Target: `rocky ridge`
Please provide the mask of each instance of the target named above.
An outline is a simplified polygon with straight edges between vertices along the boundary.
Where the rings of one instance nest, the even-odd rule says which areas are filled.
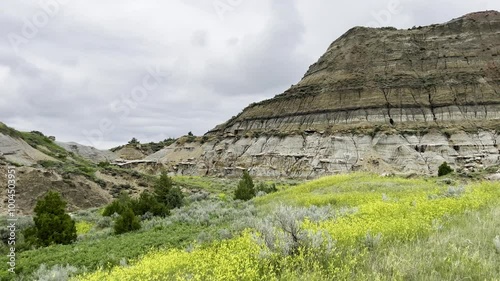
[[[256,176],[311,178],[328,174],[356,170],[367,170],[380,172],[435,173],[442,162],[446,161],[464,171],[499,164],[500,97],[500,12],[488,11],[469,14],[446,23],[403,30],[392,28],[375,28],[355,27],[333,42],[322,57],[310,67],[300,82],[276,97],[250,105],[238,115],[208,132],[204,142],[188,143],[180,141],[146,158],[163,162],[176,174],[230,175],[247,168]],[[474,168],[470,164],[469,159],[474,159]]]

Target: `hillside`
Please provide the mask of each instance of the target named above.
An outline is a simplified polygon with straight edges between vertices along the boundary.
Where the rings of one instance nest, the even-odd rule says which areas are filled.
[[[173,172],[180,174],[232,176],[240,174],[241,169],[248,169],[256,176],[311,178],[329,174],[360,170],[384,173],[406,173],[435,174],[439,165],[445,161],[466,174],[497,164],[500,154],[497,146],[500,128],[500,12],[487,11],[469,14],[446,23],[403,30],[392,28],[376,28],[355,27],[333,42],[322,57],[310,67],[301,81],[283,93],[271,99],[252,104],[235,117],[207,132],[204,141],[193,143],[179,142],[146,158],[166,163]]]
[[[108,203],[122,191],[127,192],[133,196],[148,187],[154,177],[129,169],[110,165],[105,162],[115,160],[115,154],[110,151],[103,151],[73,143],[67,143],[55,142],[53,137],[48,137],[39,131],[25,132],[20,132],[0,122],[0,173],[7,176],[7,166],[15,166],[17,177],[16,192],[18,196],[17,207],[19,214],[31,214],[38,198],[42,196],[49,190],[57,190],[68,203],[68,210],[73,211],[95,207],[100,207]],[[1,189],[0,195],[5,197],[8,189]],[[1,205],[0,211],[5,212],[7,206]],[[103,161],[103,165],[97,163]]]
[[[90,161],[95,163],[104,162],[111,162],[118,158],[118,155],[111,151],[107,150],[100,150],[90,146],[81,145],[77,143],[71,142],[67,143],[63,142],[56,142],[56,144],[64,148],[64,149],[82,157]]]
[[[92,210],[78,213],[78,223],[88,223],[93,227],[75,243],[70,245],[58,245],[21,252],[17,260],[27,278],[45,262],[48,268],[58,265],[74,267],[73,280],[239,280],[457,280],[461,279],[480,280],[495,280],[499,273],[500,251],[498,228],[500,185],[494,182],[462,182],[455,179],[381,177],[373,174],[353,173],[318,179],[297,185],[281,185],[278,192],[261,196],[247,202],[216,196],[188,200],[185,206],[173,211],[172,216],[143,219],[141,230],[121,235],[112,235],[110,225],[101,225],[102,215]],[[61,274],[65,269],[55,269],[44,271]]]

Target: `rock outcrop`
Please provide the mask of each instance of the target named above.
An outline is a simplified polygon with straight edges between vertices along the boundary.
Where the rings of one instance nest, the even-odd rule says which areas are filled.
[[[415,122],[418,127],[422,123],[440,123],[457,120],[468,122],[485,119],[500,119],[500,15],[497,11],[468,14],[444,24],[405,30],[386,28],[379,29],[358,27],[352,29],[332,43],[324,55],[310,67],[301,81],[282,94],[272,99],[250,105],[235,118],[209,132],[212,136],[227,133],[236,134],[249,131],[266,131],[275,130],[280,132],[301,131],[313,128],[335,131],[337,125],[368,123],[390,123],[411,125]]]
[[[499,152],[497,144],[500,127],[500,13],[495,10],[469,14],[446,23],[403,30],[392,28],[374,29],[356,26],[331,44],[324,55],[310,67],[301,81],[283,93],[271,99],[252,104],[235,117],[208,132],[204,143],[177,143],[146,158],[163,161],[176,173],[195,174],[229,175],[248,168],[257,176],[313,177],[339,172],[358,170],[435,173],[438,165],[445,161],[461,169],[474,169],[467,159],[481,158],[478,165],[486,166],[498,163]]]
[[[84,158],[90,161],[95,163],[104,162],[111,162],[118,158],[118,155],[111,151],[105,150],[100,150],[93,147],[89,146],[82,145],[74,142],[55,142],[60,146],[66,150],[71,152]]]
[[[210,141],[203,144],[173,145],[148,157],[148,159],[161,161],[168,165],[174,173],[188,175],[206,175],[239,176],[242,169],[249,169],[252,174],[263,177],[313,178],[330,174],[361,170],[382,173],[389,173],[393,172],[406,173],[436,174],[439,165],[446,161],[457,169],[466,169],[470,171],[498,164],[500,155],[497,144],[500,140],[500,135],[495,131],[479,131],[475,133],[469,133],[460,130],[452,134],[436,130],[419,133],[380,132],[374,135],[354,134],[346,133],[331,135],[317,133],[282,137],[276,136],[268,136],[241,138],[228,138]]]
[[[35,164],[39,161],[45,160],[58,161],[52,157],[51,157],[32,147],[22,139],[11,136],[0,132],[0,158],[3,158],[12,163],[29,166]]]

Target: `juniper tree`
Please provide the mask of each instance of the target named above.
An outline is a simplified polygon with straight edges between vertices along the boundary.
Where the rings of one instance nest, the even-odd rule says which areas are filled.
[[[184,196],[179,188],[173,186],[173,183],[169,176],[165,173],[162,173],[159,179],[155,182],[154,187],[154,193],[157,200],[160,204],[164,204],[168,209],[172,209],[177,208],[182,206]]]
[[[36,238],[37,243],[43,246],[47,246],[53,244],[69,244],[75,241],[77,237],[75,222],[65,211],[66,205],[67,204],[61,197],[59,193],[50,190],[43,198],[38,201],[34,210],[35,214],[34,220],[35,226],[32,232]]]
[[[244,171],[243,174],[242,178],[239,183],[237,189],[236,189],[234,198],[237,199],[246,201],[251,199],[256,196],[256,192],[253,181],[251,177],[247,171]]]

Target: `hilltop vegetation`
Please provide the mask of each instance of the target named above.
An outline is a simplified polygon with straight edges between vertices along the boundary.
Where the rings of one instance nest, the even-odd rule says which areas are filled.
[[[132,138],[128,143],[127,145],[123,145],[115,147],[110,149],[110,151],[115,152],[116,152],[122,149],[127,146],[131,146],[135,147],[145,154],[149,155],[162,149],[163,148],[168,146],[172,144],[177,140],[173,138],[169,138],[162,141],[156,142],[142,143],[138,140],[136,138]]]

